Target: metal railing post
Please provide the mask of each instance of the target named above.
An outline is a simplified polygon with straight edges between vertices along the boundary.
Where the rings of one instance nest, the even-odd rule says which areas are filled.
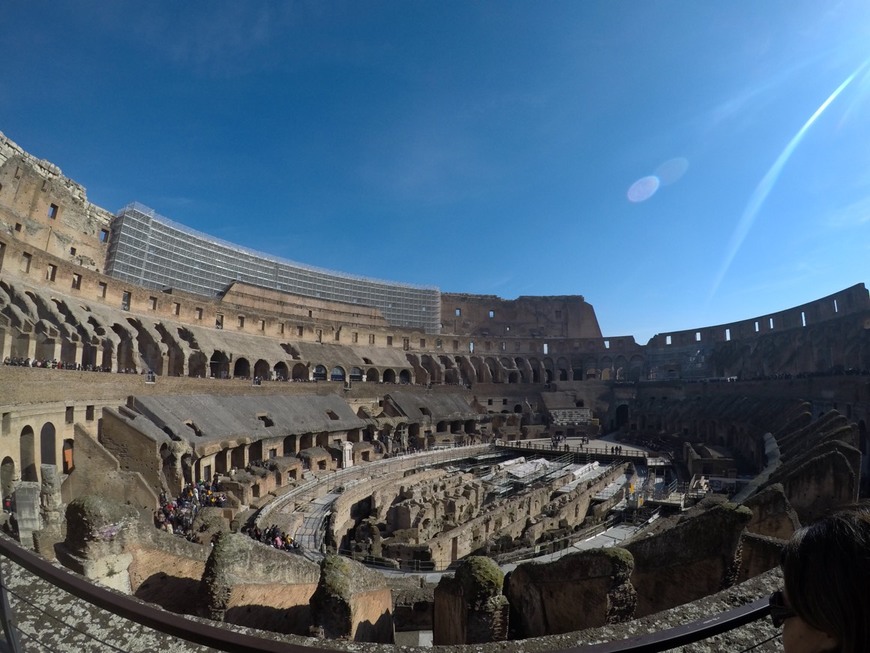
[[[14,616],[10,606],[3,576],[2,564],[0,564],[0,624],[4,630],[6,646],[4,652],[15,653],[23,653],[18,637],[18,632],[13,624],[14,620]]]

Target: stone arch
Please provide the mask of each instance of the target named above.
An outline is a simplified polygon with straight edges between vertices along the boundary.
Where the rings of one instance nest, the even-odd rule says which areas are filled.
[[[41,464],[45,464],[56,465],[56,429],[52,422],[46,422],[43,426],[40,432],[40,460]]]
[[[250,363],[246,357],[240,357],[234,362],[232,376],[235,378],[247,378],[251,376],[251,368]]]
[[[22,430],[20,436],[20,456],[19,456],[22,472],[21,481],[38,482],[39,480],[36,459],[35,436],[32,426],[27,425]]]
[[[163,356],[159,343],[155,338],[153,333],[144,327],[140,321],[134,318],[128,318],[127,321],[135,331],[135,338],[137,345],[139,359],[146,369],[162,376],[164,363]]]
[[[330,374],[330,380],[333,381],[344,382],[346,378],[346,373],[343,367],[339,366],[332,367]]]
[[[359,382],[363,381],[363,373],[361,368],[355,366],[351,368],[349,375],[349,380],[353,382],[359,381]]]
[[[8,497],[13,493],[16,473],[14,460],[11,457],[7,456],[0,463],[0,492],[2,492],[2,497]]]
[[[390,368],[386,368],[383,373],[383,383],[396,383],[396,374],[394,370]]]
[[[399,384],[411,384],[411,376],[410,371],[406,369],[401,369],[399,375]]]
[[[268,362],[263,359],[258,359],[254,366],[254,376],[263,379],[270,379],[270,366]]]
[[[310,380],[308,367],[302,363],[296,363],[292,369],[292,379],[295,381],[306,381]]]
[[[443,381],[442,367],[437,362],[431,355],[425,354],[421,356],[421,367],[428,372],[432,383],[442,383]]]
[[[111,329],[119,338],[116,349],[116,362],[118,370],[124,370],[129,369],[135,371],[139,370],[135,358],[135,350],[133,337],[127,328],[123,324],[116,323],[112,325]]]
[[[486,357],[484,360],[484,364],[489,371],[489,375],[493,383],[500,383],[504,382],[504,378],[502,372],[503,369],[499,362],[493,357]]]
[[[542,383],[542,373],[543,367],[541,363],[538,359],[534,358],[530,358],[528,362],[531,370],[531,383]]]
[[[211,357],[209,364],[210,375],[215,378],[227,378],[229,375],[229,359],[223,351],[216,350]]]
[[[372,382],[377,383],[379,380],[379,374],[377,368],[369,368],[366,373],[366,379],[365,377],[366,382]]]
[[[82,367],[86,369],[97,367],[97,361],[98,345],[88,340],[83,340],[81,344],[82,348],[82,356],[81,363]]]
[[[521,383],[529,383],[532,376],[532,371],[531,367],[528,362],[524,358],[520,357],[516,357],[515,359],[516,366],[519,371]]]
[[[274,376],[276,380],[289,380],[289,370],[287,365],[284,361],[280,361],[275,364],[273,368]]]
[[[313,379],[316,381],[323,381],[327,380],[327,368],[321,364],[317,364],[314,368],[313,375]]]

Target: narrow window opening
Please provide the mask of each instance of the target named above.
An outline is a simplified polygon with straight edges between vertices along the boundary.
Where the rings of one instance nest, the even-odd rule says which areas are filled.
[[[51,282],[55,281],[57,269],[57,266],[52,264],[48,264],[46,270],[46,280]]]
[[[103,243],[107,242],[109,237],[109,231],[106,229],[101,229],[100,234],[100,242]]]
[[[98,286],[101,298],[105,299],[107,294],[107,284],[108,283],[100,281],[102,282],[98,282]]]
[[[75,256],[77,252],[77,249],[74,247],[70,247],[70,248],[69,252],[71,256]]]
[[[495,316],[495,314],[494,310],[489,310],[488,315],[490,319],[493,319]]]
[[[696,342],[700,342],[701,340],[701,332],[696,332],[695,335],[695,340]]]
[[[58,215],[59,208],[56,204],[52,203],[49,207],[48,212],[48,219],[56,219]]]
[[[173,302],[173,313],[176,317],[180,315],[180,306],[181,306],[179,302],[175,302],[174,304]]]
[[[122,297],[121,306],[122,310],[129,311],[131,304],[131,292],[127,291],[122,292]]]
[[[26,252],[22,253],[22,263],[21,268],[24,273],[29,273],[31,268],[32,260],[32,255]]]
[[[760,330],[759,322],[755,320],[754,325],[754,329],[757,334]]]
[[[157,298],[153,296],[152,296],[150,297],[149,298],[149,309],[153,311],[157,310]]]
[[[200,306],[195,309],[195,319],[200,322],[203,318],[203,310]]]
[[[774,328],[774,319],[775,318],[771,317],[769,319],[769,327],[772,331]]]
[[[833,302],[833,308],[835,313],[839,312],[838,311],[838,303],[837,299],[834,299]]]
[[[730,328],[726,328],[725,331],[725,339],[726,341],[730,341],[731,339],[731,333]]]
[[[460,308],[456,308],[455,311],[455,315],[456,317],[460,317],[461,315],[461,310]]]
[[[82,280],[81,274],[75,273],[72,276],[72,286],[71,284],[72,289],[79,290],[81,287],[81,278]]]
[[[667,335],[665,338],[665,344],[667,345],[671,345],[672,343],[672,337],[671,335]]]
[[[806,327],[807,324],[806,319],[806,315],[804,311],[801,311],[801,322],[803,327]]]
[[[610,341],[608,340],[604,340],[604,347],[605,349],[609,349],[610,347]]]
[[[549,344],[547,343],[543,343],[543,352],[545,355],[549,354]]]

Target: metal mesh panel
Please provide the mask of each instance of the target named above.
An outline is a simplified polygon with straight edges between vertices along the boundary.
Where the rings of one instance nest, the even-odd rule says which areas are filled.
[[[428,333],[438,333],[440,329],[440,293],[437,288],[376,280],[313,267],[272,256],[229,243],[183,226],[157,214],[151,209],[138,203],[132,203],[119,212],[112,224],[107,257],[106,273],[114,278],[150,288],[170,287],[205,296],[215,296],[226,290],[228,285],[236,281],[309,297],[375,307],[379,309],[391,325],[402,327],[419,328]]]

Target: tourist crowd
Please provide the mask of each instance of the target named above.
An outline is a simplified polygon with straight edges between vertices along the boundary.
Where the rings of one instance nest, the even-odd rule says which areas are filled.
[[[256,526],[249,528],[247,526],[242,528],[242,532],[247,534],[253,539],[278,549],[286,551],[298,551],[301,547],[294,539],[285,532],[280,530],[278,526],[274,524],[264,530]]]
[[[201,482],[186,485],[180,496],[171,500],[165,493],[161,493],[160,502],[160,507],[155,513],[155,525],[159,528],[184,537],[190,540],[192,533],[192,527],[194,520],[200,509],[207,507],[225,507],[228,498],[221,490],[217,475],[213,479],[211,483]]]

